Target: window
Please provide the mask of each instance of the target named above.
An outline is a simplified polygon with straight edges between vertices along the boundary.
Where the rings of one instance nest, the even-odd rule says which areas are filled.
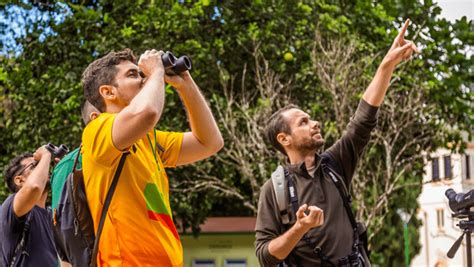
[[[440,177],[439,176],[439,162],[438,158],[434,158],[432,161],[432,180],[435,181],[439,181]]]
[[[247,260],[245,259],[226,259],[224,265],[224,267],[247,267]]]
[[[465,157],[465,165],[466,179],[471,179],[471,175],[470,162],[470,156],[466,154]]]
[[[194,259],[192,265],[192,267],[214,267],[216,266],[215,261],[214,259]]]
[[[445,174],[444,178],[449,179],[447,178],[452,178],[452,174],[451,161],[451,156],[444,156],[444,174]]]
[[[444,228],[444,210],[442,209],[437,209],[437,222],[438,228]]]

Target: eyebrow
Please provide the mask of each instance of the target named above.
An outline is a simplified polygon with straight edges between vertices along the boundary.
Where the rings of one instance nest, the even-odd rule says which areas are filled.
[[[302,114],[302,115],[298,117],[297,122],[298,123],[299,123],[304,119],[310,119],[310,116],[307,114],[306,113]]]
[[[125,75],[132,74],[130,73],[136,74],[140,73],[139,72],[138,68],[131,68],[125,72]]]

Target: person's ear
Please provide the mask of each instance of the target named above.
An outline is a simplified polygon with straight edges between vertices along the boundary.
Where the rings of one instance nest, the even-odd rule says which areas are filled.
[[[98,112],[91,112],[89,116],[89,118],[91,121],[97,118],[98,117],[100,113]]]
[[[291,136],[284,133],[279,133],[276,137],[277,141],[284,147],[291,145]]]
[[[16,187],[21,187],[25,181],[25,177],[22,175],[19,175],[15,176],[13,180]]]
[[[116,94],[114,86],[110,85],[102,85],[99,87],[99,91],[100,95],[105,99],[103,100],[112,100],[116,98]]]

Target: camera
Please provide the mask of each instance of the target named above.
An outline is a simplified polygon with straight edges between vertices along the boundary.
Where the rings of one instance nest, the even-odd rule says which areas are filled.
[[[68,147],[66,145],[62,144],[58,147],[51,143],[49,143],[44,147],[56,158],[62,159],[69,151]]]
[[[344,267],[366,267],[365,261],[362,255],[357,251],[353,251],[352,253],[347,256],[343,257],[344,258],[339,259],[339,266]]]
[[[447,190],[446,190],[445,194],[449,201],[449,206],[451,209],[455,214],[465,214],[470,208],[474,206],[474,190],[472,190],[466,193],[456,193],[453,189],[449,189]]]
[[[172,53],[169,50],[162,55],[162,59],[163,65],[165,69],[165,73],[170,76],[177,75],[192,68],[192,64],[190,59],[186,56],[182,56],[178,58]]]

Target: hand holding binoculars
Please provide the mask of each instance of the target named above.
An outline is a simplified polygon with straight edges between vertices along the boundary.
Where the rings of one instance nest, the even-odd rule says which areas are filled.
[[[66,145],[62,144],[58,147],[51,143],[48,143],[45,147],[53,156],[54,158],[58,158],[60,159],[64,157],[69,151],[68,147]]]
[[[182,56],[178,58],[175,56],[169,51],[167,51],[161,56],[164,68],[165,68],[165,73],[170,76],[177,75],[192,68],[192,64],[190,59],[186,56]]]

